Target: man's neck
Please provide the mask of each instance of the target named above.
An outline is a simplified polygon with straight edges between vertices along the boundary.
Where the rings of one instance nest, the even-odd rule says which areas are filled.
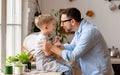
[[[81,22],[76,22],[75,29],[73,30],[78,31],[79,27]]]
[[[83,19],[83,17],[80,22],[76,22],[75,31],[79,31],[78,30]]]

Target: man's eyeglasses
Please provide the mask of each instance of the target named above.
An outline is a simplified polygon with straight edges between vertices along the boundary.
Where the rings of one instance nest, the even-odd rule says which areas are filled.
[[[69,19],[67,20],[61,21],[62,24],[64,24],[64,22],[71,21],[73,19]]]

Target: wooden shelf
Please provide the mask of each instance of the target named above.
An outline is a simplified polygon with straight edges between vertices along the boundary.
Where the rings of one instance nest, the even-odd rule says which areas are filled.
[[[111,58],[111,63],[114,64],[120,64],[120,58]]]

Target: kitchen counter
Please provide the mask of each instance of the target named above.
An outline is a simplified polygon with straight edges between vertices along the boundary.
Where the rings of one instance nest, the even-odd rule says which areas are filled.
[[[20,75],[62,75],[62,73],[58,72],[47,72],[45,73],[33,70],[34,71],[28,72],[21,74]],[[20,74],[6,74],[0,73],[0,75],[18,75]]]
[[[114,64],[120,64],[120,58],[111,58],[111,63]]]

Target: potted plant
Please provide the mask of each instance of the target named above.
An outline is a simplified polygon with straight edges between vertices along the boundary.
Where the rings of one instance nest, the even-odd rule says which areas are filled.
[[[5,65],[3,70],[1,70],[5,75],[8,74],[13,74],[13,66],[9,65]]]
[[[31,64],[30,60],[29,55],[25,53],[20,53],[22,54],[19,54],[16,56],[18,60],[22,62],[24,70],[26,71],[26,69],[30,69],[29,70],[31,69]]]
[[[67,35],[69,34],[64,34],[61,26],[60,25],[60,19],[59,21],[60,17],[60,12],[59,11],[55,12],[53,8],[51,15],[52,14],[56,21],[56,31],[55,36],[60,36],[61,37],[60,42],[63,43],[64,43],[64,40],[67,39]],[[53,40],[53,38],[50,39]]]
[[[6,62],[7,65],[10,65],[11,63],[11,66],[14,62],[18,61],[18,58],[15,56],[9,56]]]
[[[18,60],[22,62],[24,64],[28,63],[29,61],[30,63],[29,55],[25,53],[20,53],[22,54],[19,54],[16,56]]]
[[[23,73],[23,65],[20,61],[16,61],[15,63],[14,61],[14,74],[19,74],[19,75]]]
[[[4,69],[4,73],[7,74],[12,74],[14,71],[14,64],[17,60],[18,61],[17,57],[13,56],[9,56],[6,61],[6,63]]]
[[[36,17],[42,14],[41,11],[40,7],[39,2],[40,1],[36,0],[36,8],[37,6],[35,13],[34,12],[34,17]],[[40,30],[40,29],[36,27],[34,20],[32,23],[32,27],[31,32],[39,32]]]

